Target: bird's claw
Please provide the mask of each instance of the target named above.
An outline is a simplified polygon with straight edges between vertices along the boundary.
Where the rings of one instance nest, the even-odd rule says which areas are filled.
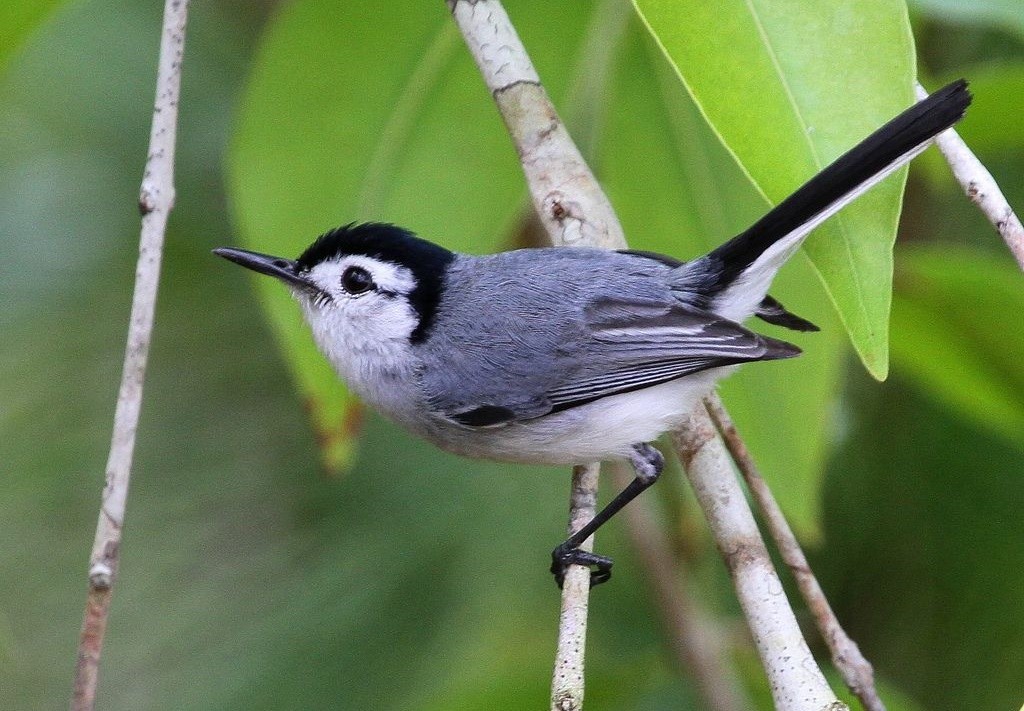
[[[552,560],[551,571],[559,588],[563,587],[564,580],[566,571],[570,565],[579,565],[588,567],[592,566],[596,569],[590,571],[590,588],[608,581],[611,576],[612,559],[575,547],[569,547],[563,544],[556,547],[552,552]]]

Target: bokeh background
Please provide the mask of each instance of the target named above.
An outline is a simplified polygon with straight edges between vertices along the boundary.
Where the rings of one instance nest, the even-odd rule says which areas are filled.
[[[298,323],[298,315],[258,294],[248,277],[208,253],[221,244],[303,244],[325,228],[354,219],[395,218],[448,245],[482,252],[529,241],[515,156],[442,4],[207,1],[193,7],[187,42],[177,165],[177,206],[172,217],[123,549],[101,674],[101,709],[526,709],[546,705],[559,606],[546,562],[565,525],[568,472],[463,461],[421,444],[335,392],[321,402],[309,393],[325,372],[269,323]],[[787,305],[825,326],[823,334],[796,337],[807,352],[799,377],[776,363],[728,382],[725,395],[809,548],[813,565],[840,617],[874,664],[893,709],[1017,709],[1024,695],[1024,290],[1005,248],[948,176],[937,155],[927,155],[911,171],[896,254],[891,376],[878,384],[857,361],[808,263],[796,260],[783,277]],[[8,2],[0,17],[0,709],[53,709],[67,704],[130,300],[138,231],[136,198],[148,137],[161,8],[159,2]],[[508,7],[549,89],[604,179],[634,245],[686,256],[730,236],[764,207],[672,78],[635,19],[604,4],[522,1]],[[972,79],[977,101],[962,130],[1017,206],[1024,206],[1024,9],[1017,0],[918,0],[909,6],[920,72],[929,87],[962,74]],[[617,560],[615,580],[592,597],[587,702],[590,709],[703,708],[677,665],[621,521],[602,530],[599,548]],[[762,678],[724,572],[677,468],[651,494],[703,605],[715,617],[751,697],[767,709]],[[413,77],[428,94],[393,93],[394,77]],[[477,128],[464,134],[446,120],[453,105]]]

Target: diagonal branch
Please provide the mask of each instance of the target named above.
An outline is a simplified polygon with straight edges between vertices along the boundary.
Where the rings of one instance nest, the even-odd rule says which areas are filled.
[[[765,519],[771,535],[784,561],[794,576],[801,594],[813,616],[816,625],[830,652],[832,660],[847,686],[858,697],[866,711],[886,711],[875,687],[873,667],[841,626],[810,566],[792,530],[766,482],[761,476],[751,455],[717,393],[706,398],[705,403],[708,411]]]
[[[1024,270],[1024,227],[991,174],[974,154],[954,129],[949,129],[936,137],[936,144],[950,166],[954,176],[964,189],[968,197],[992,224],[1006,243],[1021,269]],[[918,83],[916,87],[917,98],[922,101],[929,93]]]
[[[649,498],[639,497],[622,511],[628,523],[627,530],[655,602],[681,674],[690,677],[707,711],[745,711],[753,707],[735,670],[730,666],[726,641],[719,627],[703,610],[684,574],[684,564],[681,557],[673,554],[671,542],[654,516]],[[621,465],[615,468],[615,481],[623,489],[632,478]]]
[[[616,215],[558,116],[500,0],[446,0],[504,120],[518,152],[534,205],[553,243],[618,248],[627,246]],[[809,711],[845,708],[830,689],[803,638],[724,449],[702,404],[691,416],[688,427],[673,436],[731,574],[767,674],[777,710]],[[559,711],[581,709],[583,698],[583,659],[589,571],[579,566],[570,566],[563,591],[563,612],[552,692],[552,710]],[[597,477],[583,477],[575,476],[570,528],[593,517]],[[729,500],[723,506],[720,498],[723,494]],[[586,480],[586,488],[576,488]],[[567,616],[567,606],[575,611]]]
[[[703,404],[699,403],[684,426],[672,434],[672,438],[730,575],[768,679],[776,711],[838,711],[848,708],[837,699],[813,658],[789,603],[724,446]]]
[[[542,85],[525,49],[499,0],[446,0],[503,119],[518,153],[534,206],[553,243],[557,245],[584,245],[623,249],[626,245],[622,228],[612,207],[566,129]]]
[[[141,407],[143,386],[153,325],[164,237],[168,218],[174,202],[173,174],[178,102],[188,0],[167,0],[165,5],[156,84],[156,95],[149,148],[139,199],[141,222],[139,255],[121,384],[117,402],[101,506],[94,544],[90,559],[88,592],[79,645],[71,706],[72,711],[88,711],[94,708],[101,651],[108,618],[113,585],[117,577],[120,546],[136,433]]]

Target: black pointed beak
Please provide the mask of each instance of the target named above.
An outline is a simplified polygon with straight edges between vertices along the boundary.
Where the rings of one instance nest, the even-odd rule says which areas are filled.
[[[300,272],[295,261],[240,249],[227,247],[213,249],[213,253],[235,263],[259,273],[274,277],[292,286],[320,293],[320,289]]]

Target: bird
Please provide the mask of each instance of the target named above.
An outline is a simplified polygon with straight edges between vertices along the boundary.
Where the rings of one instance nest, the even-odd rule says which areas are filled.
[[[717,381],[744,363],[792,358],[802,352],[793,344],[756,333],[742,325],[750,316],[797,331],[819,330],[767,294],[773,277],[815,227],[923,151],[936,135],[956,124],[973,99],[962,78],[908,108],[818,173],[744,231],[703,256],[688,260],[640,250],[542,246],[483,255],[458,254],[388,222],[351,223],[322,234],[294,260],[231,247],[216,248],[214,254],[284,283],[293,294],[321,352],[353,392],[385,416],[444,450],[471,458],[551,465],[578,465],[607,460],[627,460],[636,475],[593,519],[553,549],[551,571],[560,587],[569,564],[589,567],[592,587],[611,578],[612,559],[579,547],[590,535],[659,478],[665,461],[652,441],[680,424]]]

